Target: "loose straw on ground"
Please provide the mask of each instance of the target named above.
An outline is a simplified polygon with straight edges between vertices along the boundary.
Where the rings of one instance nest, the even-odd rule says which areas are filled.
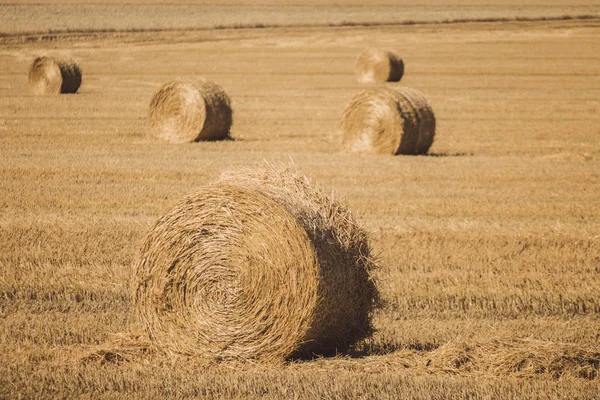
[[[183,143],[187,142],[223,140],[229,137],[232,123],[232,111],[229,97],[223,88],[216,83],[205,79],[200,79],[195,81],[173,81],[164,85],[154,95],[150,103],[149,112],[150,125],[155,136],[173,143]]]
[[[530,378],[538,376],[546,376],[554,379],[563,378],[581,378],[596,381],[600,379],[600,349],[586,348],[576,344],[554,342],[529,339],[492,339],[481,343],[451,342],[435,350],[428,355],[427,369],[432,372],[444,372],[456,374],[467,374],[499,376],[512,376],[520,378]]]
[[[363,91],[355,95],[348,104],[342,114],[341,123],[344,144],[347,149],[354,152],[389,154],[396,155],[403,154],[414,155],[427,153],[434,140],[435,130],[435,116],[424,95],[416,90],[404,87],[381,87]]]
[[[366,234],[345,206],[327,197],[305,177],[291,168],[270,167],[228,173],[218,181],[183,199],[159,220],[147,238],[136,267],[135,301],[138,313],[152,340],[167,353],[183,354],[209,360],[245,360],[280,361],[287,358],[312,354],[329,354],[344,350],[371,333],[371,315],[377,299],[377,291],[370,274],[374,267]]]

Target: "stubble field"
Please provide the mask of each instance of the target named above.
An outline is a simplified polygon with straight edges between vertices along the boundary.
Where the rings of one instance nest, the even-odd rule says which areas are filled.
[[[557,1],[523,7],[431,2],[430,7],[411,6],[408,19],[383,0],[371,11],[351,2],[322,9],[287,5],[246,2],[257,14],[209,5],[215,19],[192,25],[204,6],[165,3],[122,6],[79,4],[0,5],[0,199],[0,398],[60,397],[355,398],[598,398],[600,387],[600,141],[600,12],[594,2],[566,6]],[[142,330],[134,315],[130,286],[132,263],[150,227],[178,198],[234,167],[259,165],[265,161],[292,163],[347,204],[370,233],[381,266],[376,275],[384,304],[374,317],[376,333],[347,356],[290,361],[280,365],[197,365],[194,360],[168,359],[134,336]],[[401,83],[425,93],[437,118],[436,138],[428,156],[366,156],[342,151],[339,116],[352,95],[364,87],[354,81],[355,57],[366,47],[392,48],[402,55],[407,69]],[[234,108],[233,141],[176,145],[163,143],[149,135],[148,106],[153,93],[169,79],[202,76],[217,81],[228,91]],[[33,58],[44,54],[72,57],[83,69],[83,83],[77,95],[35,97],[27,89],[27,70]],[[130,18],[112,18],[115,7]],[[84,15],[71,24],[68,15]]]

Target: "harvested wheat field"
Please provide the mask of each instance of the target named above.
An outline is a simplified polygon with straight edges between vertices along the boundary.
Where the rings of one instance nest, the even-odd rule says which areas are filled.
[[[362,399],[532,398],[598,399],[600,395],[600,6],[597,1],[0,1],[0,398],[290,398]],[[435,137],[425,156],[354,153],[344,145],[343,110],[359,91],[392,90],[400,85],[422,94],[435,117]],[[228,139],[217,141],[170,143],[154,136],[149,107],[154,94],[167,82],[197,82],[201,77],[222,86],[233,114],[229,114]],[[184,271],[178,261],[163,270],[166,281],[138,298],[140,282],[155,279],[140,259],[167,257],[179,246],[177,224],[170,224],[169,210],[200,204],[198,214],[225,219],[206,223],[218,244],[209,251],[216,261],[184,251],[193,266]],[[29,68],[37,57],[74,60],[84,75],[76,94],[37,96],[29,88]],[[356,82],[356,60],[364,48],[391,49],[404,60],[402,82],[364,84]],[[313,196],[278,192],[251,173],[269,165],[287,165],[310,178],[308,193],[321,193],[336,204],[313,202]],[[170,325],[194,331],[195,313],[204,311],[222,342],[199,357],[198,340],[186,335],[169,342]],[[369,250],[362,287],[322,275],[354,257],[352,238]],[[241,314],[229,323],[224,312],[244,291],[235,289],[237,281],[249,280],[257,288],[256,303],[248,303],[261,328]],[[291,299],[297,291],[314,306],[314,322],[300,324],[295,321],[271,339],[269,328],[287,323],[303,312]],[[260,353],[227,339],[233,328],[249,322],[248,341],[260,343]],[[275,278],[259,267],[280,263],[291,268],[309,268],[308,282],[295,280],[294,269],[278,271]],[[173,244],[154,248],[150,238],[156,226],[164,228]],[[192,274],[205,267],[225,280],[214,285],[210,279],[203,283]],[[221,266],[259,265],[236,276]],[[179,317],[176,300],[193,304]],[[188,299],[204,291],[213,303]],[[336,338],[318,347],[316,337]],[[323,326],[325,336],[309,335]]]

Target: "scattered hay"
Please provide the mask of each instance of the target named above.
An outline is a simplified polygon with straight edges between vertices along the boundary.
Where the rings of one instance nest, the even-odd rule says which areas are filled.
[[[69,93],[76,93],[80,86],[82,81],[82,73],[80,68],[75,62],[58,60],[48,57],[38,57],[33,62],[29,70],[28,82],[30,90],[35,94],[39,95]]]
[[[228,173],[219,181],[183,199],[158,221],[147,238],[136,266],[135,301],[138,313],[152,340],[168,353],[188,355],[208,360],[245,360],[280,361],[286,358],[342,351],[371,333],[371,316],[377,300],[377,291],[370,274],[374,267],[366,233],[358,225],[346,207],[328,198],[305,177],[291,168],[269,168]]]
[[[148,339],[145,333],[137,332],[123,333],[113,335],[108,341],[100,345],[94,347],[91,351],[87,351],[80,359],[82,364],[96,364],[100,365],[111,364],[119,364],[127,362],[141,361],[154,354],[155,350],[152,343]]]
[[[393,52],[376,49],[365,49],[359,56],[356,63],[356,77],[359,83],[399,82],[404,74],[404,64],[400,56]]]
[[[344,144],[350,151],[357,152],[388,154],[396,155],[401,154],[425,154],[433,143],[436,123],[434,114],[423,94],[416,90],[404,87],[381,87],[360,92],[353,97],[343,112],[341,122]]]
[[[600,380],[600,350],[592,351],[575,344],[561,343],[528,339],[503,340],[495,339],[488,342],[471,345],[462,342],[450,343],[439,348],[432,352],[427,363],[430,370],[448,372],[458,374],[480,374],[494,376],[512,376],[520,378],[530,378],[536,376],[545,376],[552,379],[567,377],[594,380]]]
[[[229,137],[232,120],[232,111],[229,97],[223,88],[216,83],[203,79],[192,82],[178,81],[172,81],[166,84],[154,94],[149,107],[149,117],[152,130],[155,136],[173,143],[222,140]]]

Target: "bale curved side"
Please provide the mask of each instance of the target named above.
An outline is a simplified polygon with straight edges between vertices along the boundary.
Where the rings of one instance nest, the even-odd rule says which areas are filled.
[[[359,83],[365,83],[397,82],[400,81],[404,73],[404,64],[402,58],[397,54],[393,52],[376,49],[367,49],[360,54],[356,63],[356,77]]]
[[[341,124],[344,144],[348,150],[355,152],[390,154],[396,155],[401,154],[425,154],[433,142],[435,134],[435,116],[423,94],[416,90],[404,87],[390,88],[386,87],[362,91],[355,95],[348,104],[342,113]]]
[[[318,301],[311,328],[304,339],[305,343],[294,352],[298,355],[314,353],[324,354],[347,350],[351,345],[372,333],[371,320],[373,310],[379,300],[378,292],[372,277],[372,273],[376,266],[372,258],[368,236],[365,231],[357,222],[348,208],[344,205],[328,197],[305,176],[290,167],[281,169],[269,166],[261,168],[231,171],[223,175],[221,181],[257,190],[273,199],[294,215],[309,237],[315,252],[319,267]]]
[[[149,117],[152,130],[154,135],[169,142],[179,143],[228,139],[232,122],[232,111],[229,97],[223,88],[216,83],[203,79],[191,82],[177,80],[169,82],[161,87],[154,95],[151,101],[149,109]]]
[[[317,190],[307,190],[308,181],[289,172],[265,169],[248,174],[235,173],[191,196],[185,198],[159,220],[147,239],[136,267],[135,299],[138,312],[152,339],[167,352],[180,353],[213,360],[248,359],[279,361],[291,356],[342,350],[371,332],[370,318],[378,292],[369,276],[372,268],[366,236],[355,224],[346,209],[328,200]]]
[[[28,80],[29,87],[32,92],[39,95],[48,94],[76,93],[80,86],[82,81],[82,73],[80,68],[75,62],[71,61],[56,60],[50,57],[38,57],[33,62],[29,69]]]

